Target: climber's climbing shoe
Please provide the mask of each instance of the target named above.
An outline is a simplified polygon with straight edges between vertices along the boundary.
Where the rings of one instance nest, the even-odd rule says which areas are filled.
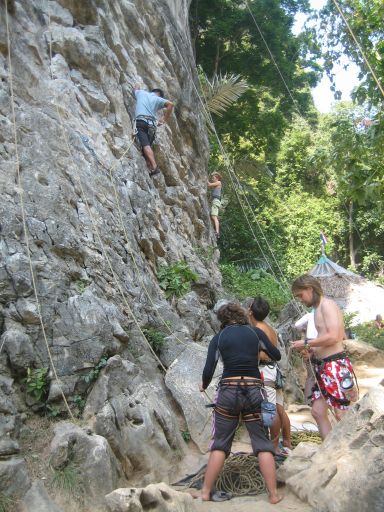
[[[151,177],[155,177],[154,176],[161,173],[160,169],[158,168],[157,168],[153,170],[149,173]]]

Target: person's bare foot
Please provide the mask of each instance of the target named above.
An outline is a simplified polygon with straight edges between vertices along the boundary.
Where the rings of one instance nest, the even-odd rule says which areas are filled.
[[[270,495],[269,498],[269,502],[272,504],[276,504],[280,502],[283,498],[282,496],[275,494],[277,495]]]
[[[289,456],[291,452],[290,448],[284,447],[282,449],[278,448],[275,450],[275,454],[278,456],[285,457],[285,458]]]
[[[205,493],[204,494],[202,490],[198,490],[194,489],[194,490],[189,491],[190,495],[194,498],[199,498],[203,500],[201,501],[210,501],[210,496]]]

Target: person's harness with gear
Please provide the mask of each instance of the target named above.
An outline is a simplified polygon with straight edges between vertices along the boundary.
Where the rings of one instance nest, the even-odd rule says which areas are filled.
[[[138,143],[141,147],[148,146],[146,145],[152,146],[154,142],[156,137],[157,125],[157,120],[151,116],[144,115],[140,115],[135,118],[135,128],[134,132]]]
[[[262,422],[261,408],[254,410],[252,406],[248,409],[244,409],[240,412],[238,412],[233,409],[229,409],[215,404],[214,408],[214,412],[225,417],[233,419],[241,419],[245,422],[256,421]],[[225,378],[219,382],[219,386],[222,388],[226,386],[236,386],[236,404],[238,393],[241,393],[246,399],[249,389],[252,387],[257,387],[262,388],[263,384],[261,379]]]
[[[316,382],[312,388],[312,393],[319,392],[326,399],[328,398],[333,401],[342,406],[349,406],[351,402],[347,399],[341,398],[330,393],[323,382],[323,386],[320,386],[319,381],[321,380],[326,364],[334,361],[338,362],[340,366],[346,368],[342,373],[345,375],[340,376],[340,386],[344,392],[354,386],[353,379],[350,373],[350,370],[343,360],[348,359],[346,352],[343,351],[321,359],[312,356],[310,361],[313,366],[316,377]],[[356,377],[352,369],[355,380]],[[350,381],[352,381],[352,385],[350,385]],[[343,385],[344,383],[348,385]]]

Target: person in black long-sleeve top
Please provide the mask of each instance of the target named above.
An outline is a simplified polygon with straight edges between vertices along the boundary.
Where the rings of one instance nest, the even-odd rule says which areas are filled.
[[[245,310],[238,304],[230,303],[221,307],[217,313],[217,317],[221,322],[221,330],[210,342],[206,361],[199,390],[204,391],[209,385],[213,376],[219,357],[222,359],[224,368],[220,383],[214,414],[213,437],[210,447],[210,453],[202,491],[194,496],[200,496],[204,501],[210,500],[213,485],[225,462],[225,458],[229,455],[237,426],[241,415],[249,433],[254,454],[258,456],[260,468],[266,484],[269,495],[269,499],[272,504],[280,502],[281,498],[277,493],[275,464],[273,456],[274,450],[272,443],[267,438],[261,419],[260,408],[263,397],[261,393],[261,378],[258,366],[259,351],[264,350],[272,360],[281,360],[280,352],[269,340],[263,331],[249,325]]]

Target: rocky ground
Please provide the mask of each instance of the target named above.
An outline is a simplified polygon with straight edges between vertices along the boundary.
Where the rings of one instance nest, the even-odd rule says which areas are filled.
[[[283,511],[296,510],[300,512],[316,510],[295,495],[289,487],[282,485],[280,491],[284,498],[280,504],[270,506],[266,493],[258,496],[238,497],[226,502],[216,503],[211,502],[205,503],[200,500],[195,500],[196,510],[203,512],[208,511],[254,512],[256,504],[262,506],[264,511]],[[384,373],[384,352],[376,349],[367,344],[354,340],[347,340],[347,348],[352,358],[360,390],[360,397],[364,396],[371,389],[376,387],[383,381]],[[292,404],[287,410],[293,430],[300,429],[316,430],[316,426],[310,412],[310,407],[302,404]],[[204,456],[191,449],[189,455],[184,461],[184,474],[193,473],[206,462],[208,456]],[[246,432],[242,432],[240,440],[234,443],[233,452],[246,452],[251,453],[251,449]],[[297,368],[299,380],[303,381],[305,376],[300,366]]]
[[[79,420],[69,427],[69,423],[53,417],[43,417],[33,416],[27,420],[21,430],[19,439],[20,457],[24,459],[31,479],[37,483],[33,489],[42,504],[41,497],[44,492],[37,486],[43,484],[48,495],[47,502],[48,512],[55,502],[59,508],[57,512],[89,512],[91,509],[88,504],[89,491],[80,478],[80,472],[87,472],[87,459],[94,469],[97,465],[97,459],[89,459],[86,451],[102,450],[103,446],[98,444],[99,436],[86,434],[86,421]],[[295,494],[293,486],[281,484],[280,491],[284,496],[283,502],[275,506],[269,505],[267,495],[240,497],[221,503],[204,503],[199,500],[184,503],[185,510],[208,511],[233,511],[244,512],[253,511],[256,504],[260,504],[266,512],[296,510],[304,512],[314,510],[304,499],[300,500]],[[357,376],[359,381],[361,398],[370,390],[377,389],[384,376],[384,353],[367,345],[353,340],[348,342],[348,349],[353,356]],[[185,444],[185,450],[175,454],[174,466],[167,473],[169,482],[174,482],[188,474],[194,473],[206,463],[208,454],[203,454],[195,442],[191,441]],[[294,429],[315,428],[308,406],[301,404],[293,404],[287,410]],[[251,447],[246,432],[242,428],[233,446],[233,452],[251,453]],[[375,443],[381,443],[382,434],[374,426],[372,435]],[[75,446],[82,455],[72,459],[68,451]],[[67,459],[71,461],[65,473],[61,469],[60,462]],[[98,470],[91,478],[102,479],[106,477]],[[147,478],[143,478],[144,486],[154,481]],[[121,510],[110,505],[113,512]],[[102,467],[108,462],[104,457]],[[180,487],[174,487],[174,491],[179,491]],[[312,454],[304,457],[310,460]],[[365,442],[365,437],[364,442],[358,441],[359,446]],[[179,425],[181,430],[186,426]]]

